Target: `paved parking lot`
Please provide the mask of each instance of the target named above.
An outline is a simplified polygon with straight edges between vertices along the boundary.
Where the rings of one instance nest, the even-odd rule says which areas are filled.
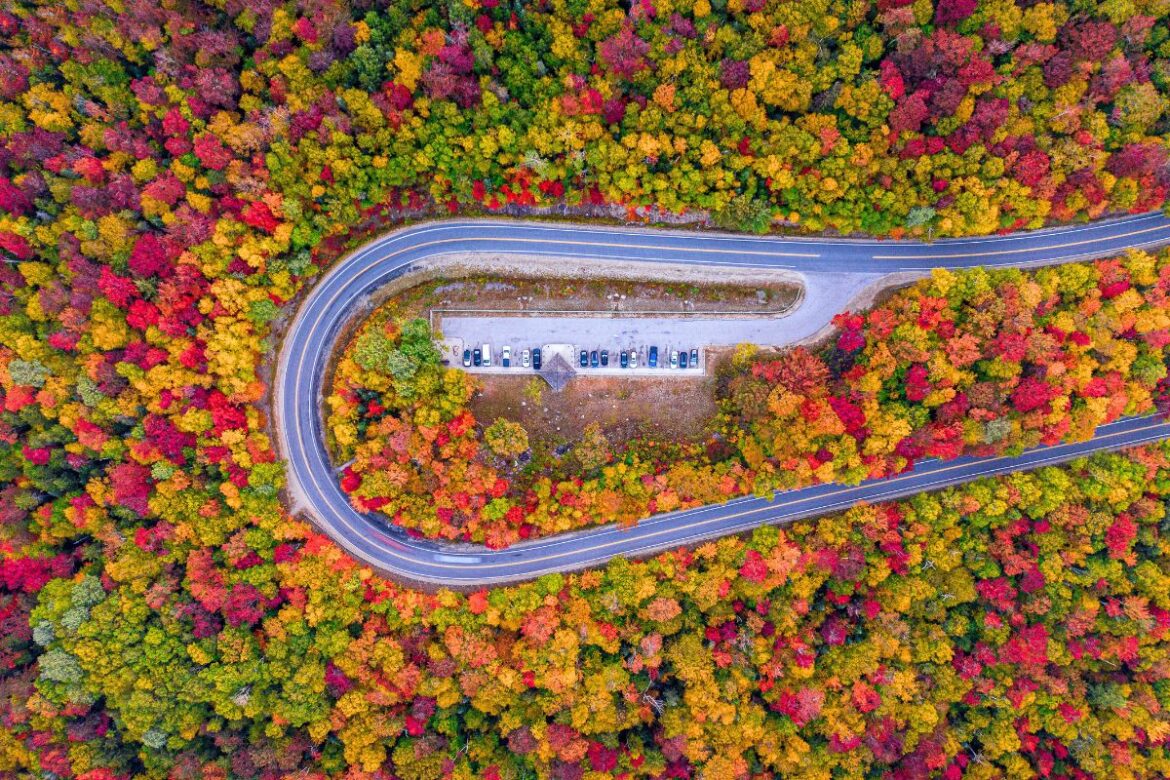
[[[506,345],[498,342],[491,345],[492,366],[468,367],[468,371],[476,373],[503,373],[512,374],[525,372],[536,373],[530,364],[526,369],[522,365],[522,350],[539,347],[542,351],[543,365],[547,366],[553,355],[559,353],[575,372],[586,375],[618,375],[675,376],[696,375],[706,370],[706,359],[703,348],[693,345],[675,345],[625,344],[619,347],[557,343],[544,344],[516,343],[507,344],[511,350],[510,367],[502,367],[502,347]],[[483,348],[483,342],[467,342],[458,338],[447,338],[441,344],[444,357],[451,365],[462,366],[463,349]],[[681,352],[684,348],[688,351],[688,369],[670,369],[670,351],[676,349]],[[637,367],[622,369],[620,363],[620,354],[623,349],[628,352],[638,351]],[[599,361],[601,350],[609,349],[609,366],[593,367],[591,362],[592,352],[597,350]],[[651,346],[658,346],[658,367],[653,369],[649,367],[649,350]],[[689,363],[689,351],[696,348],[699,356],[699,370]],[[589,354],[590,366],[583,369],[580,365],[580,350],[585,350]]]
[[[796,343],[817,334],[874,276],[862,274],[806,273],[804,297],[795,310],[783,315],[735,315],[685,314],[639,315],[617,312],[566,315],[518,312],[480,315],[444,314],[437,324],[445,339],[445,357],[455,365],[462,365],[462,349],[491,344],[493,367],[468,369],[475,372],[519,371],[521,349],[554,344],[570,345],[569,364],[581,374],[689,374],[691,371],[669,370],[670,350],[699,349],[701,370],[706,370],[705,348],[724,347],[745,343],[778,347]],[[579,350],[610,350],[609,369],[579,368]],[[618,358],[622,349],[639,351],[639,368],[634,372],[619,367]],[[646,364],[649,346],[659,347],[659,370],[651,371]],[[511,369],[500,367],[501,347],[508,345],[512,352]]]

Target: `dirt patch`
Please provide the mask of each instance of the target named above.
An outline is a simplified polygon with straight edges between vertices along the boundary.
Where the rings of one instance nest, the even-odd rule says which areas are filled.
[[[477,420],[486,426],[501,416],[525,426],[537,457],[557,454],[557,450],[578,441],[585,426],[596,421],[613,445],[643,436],[676,442],[703,441],[709,433],[709,425],[717,410],[715,400],[716,379],[710,375],[681,378],[576,377],[560,393],[554,392],[538,377],[531,386],[541,388],[539,401],[528,387],[534,378],[484,374],[479,379],[482,388],[471,401],[471,408]]]
[[[430,280],[400,293],[398,298],[406,313],[427,318],[432,312],[479,311],[674,313],[724,312],[763,315],[781,315],[799,301],[802,293],[800,285],[768,282],[752,285],[648,282],[617,279],[566,279],[486,275],[456,280]]]

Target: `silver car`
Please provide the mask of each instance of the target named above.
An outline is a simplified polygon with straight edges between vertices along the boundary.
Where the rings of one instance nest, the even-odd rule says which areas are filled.
[[[524,368],[530,368],[530,349],[523,349],[521,356],[521,366]]]

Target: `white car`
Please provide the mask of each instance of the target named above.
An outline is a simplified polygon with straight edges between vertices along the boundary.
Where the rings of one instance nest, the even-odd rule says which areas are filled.
[[[629,355],[629,369],[636,369],[638,366],[638,351],[635,349],[631,349]]]
[[[670,367],[673,369],[677,369],[679,366],[679,352],[676,350],[672,350],[670,357]]]
[[[529,368],[530,364],[530,349],[524,349],[521,354],[521,364],[523,368]]]

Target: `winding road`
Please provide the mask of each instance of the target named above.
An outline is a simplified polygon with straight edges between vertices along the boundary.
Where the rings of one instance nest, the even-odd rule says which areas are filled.
[[[1170,244],[1170,220],[1159,212],[1080,225],[992,237],[919,242],[878,240],[756,237],[677,231],[642,230],[514,221],[469,220],[428,223],[389,233],[341,260],[308,293],[284,337],[273,388],[279,444],[287,466],[287,491],[295,511],[303,512],[352,556],[389,576],[415,583],[464,589],[503,584],[600,565],[614,556],[638,557],[771,524],[785,523],[842,510],[859,503],[890,500],[985,477],[1065,462],[1085,455],[1170,438],[1170,424],[1151,418],[1129,418],[1101,427],[1091,441],[1033,449],[1020,456],[921,462],[912,473],[852,486],[829,484],[780,493],[770,500],[754,497],[654,516],[631,528],[606,526],[518,544],[503,550],[418,540],[372,516],[355,511],[341,489],[325,446],[321,401],[329,360],[344,326],[370,294],[394,280],[449,258],[472,255],[563,258],[626,265],[630,262],[786,270],[803,277],[808,288],[802,307],[792,315],[808,336],[827,326],[833,315],[848,305],[833,289],[855,295],[858,285],[837,284],[842,277],[855,276],[877,285],[942,268],[985,266],[1027,267],[1112,255],[1128,249]]]

